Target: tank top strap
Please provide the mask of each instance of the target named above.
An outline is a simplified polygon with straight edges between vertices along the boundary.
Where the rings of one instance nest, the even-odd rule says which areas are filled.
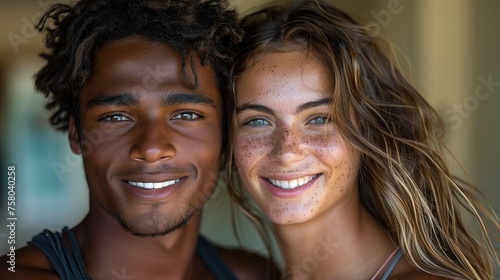
[[[87,275],[79,248],[74,233],[66,227],[63,228],[63,233],[67,233],[69,238],[70,244],[73,253],[72,255],[63,237],[63,234],[59,232],[52,232],[48,230],[45,230],[41,233],[33,237],[32,241],[27,244],[33,245],[39,249],[46,255],[54,269],[61,279],[66,280],[90,280],[91,278]]]
[[[397,253],[394,257],[381,279],[383,280],[387,280],[390,275],[394,269],[396,265],[400,259],[402,257],[403,253],[401,249],[399,249]]]

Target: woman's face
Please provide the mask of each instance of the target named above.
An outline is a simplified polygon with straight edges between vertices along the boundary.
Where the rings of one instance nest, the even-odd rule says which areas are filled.
[[[359,162],[359,154],[340,134],[334,121],[330,119],[330,95],[326,71],[320,62],[305,51],[295,51],[286,53],[274,52],[263,55],[259,62],[248,68],[239,78],[236,85],[237,113],[236,117],[237,125],[235,151],[234,155],[241,181],[252,197],[270,218],[274,224],[288,224],[304,222],[336,208],[342,208],[358,201],[358,192],[357,177]]]

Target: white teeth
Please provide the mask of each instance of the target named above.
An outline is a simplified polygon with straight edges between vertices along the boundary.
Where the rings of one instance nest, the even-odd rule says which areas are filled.
[[[138,182],[128,181],[129,184],[135,186],[147,189],[158,189],[162,188],[167,187],[176,183],[180,181],[180,179],[175,179],[177,180],[172,180],[161,182]]]
[[[290,189],[294,189],[298,187],[300,187],[308,183],[315,178],[316,178],[317,174],[312,176],[308,176],[292,180],[287,181],[283,180],[268,179],[272,184],[283,189],[290,190]]]

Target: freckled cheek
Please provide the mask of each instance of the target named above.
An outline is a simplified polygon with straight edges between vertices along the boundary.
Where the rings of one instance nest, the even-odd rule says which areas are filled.
[[[350,185],[350,182],[356,181],[359,168],[359,152],[345,144],[339,146],[339,148],[331,151],[331,157],[329,160],[333,168],[330,171],[334,173],[329,175],[335,177],[335,180],[339,182],[343,182]]]
[[[272,145],[272,139],[268,137],[239,136],[237,136],[235,144],[235,148],[234,153],[235,160],[239,168],[251,168],[259,163],[261,159],[265,156]]]
[[[356,175],[359,162],[359,152],[358,152],[344,141],[334,136],[327,137],[323,136],[310,137],[306,140],[312,153],[319,159],[330,167],[333,172],[338,172],[339,170],[343,170],[345,177],[349,178]]]
[[[334,138],[330,135],[314,135],[310,136],[305,136],[301,138],[302,143],[306,145],[309,149],[309,150],[315,154],[315,156],[321,159],[331,161],[332,159],[336,159],[342,156],[345,151],[346,147],[344,146],[342,142]]]

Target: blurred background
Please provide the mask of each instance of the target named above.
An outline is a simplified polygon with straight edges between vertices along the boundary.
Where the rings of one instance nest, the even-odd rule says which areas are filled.
[[[497,213],[500,213],[500,191],[498,180],[500,169],[500,34],[500,1],[486,0],[330,0],[333,4],[349,13],[361,23],[382,36],[388,37],[409,60],[408,69],[412,72],[416,86],[442,117],[446,126],[447,142],[450,149],[466,171],[472,182],[482,191]],[[34,92],[32,77],[43,62],[37,55],[43,50],[42,37],[32,29],[32,24],[54,0],[0,0],[0,163],[1,167],[0,220],[0,255],[6,254],[8,248],[7,209],[7,167],[13,164],[16,168],[16,248],[23,247],[32,236],[46,228],[60,231],[64,225],[74,226],[84,217],[88,208],[88,194],[80,158],[71,153],[64,133],[54,131],[48,124],[48,114],[44,109],[43,96]],[[238,244],[231,228],[229,200],[221,183],[206,208],[201,231],[211,240],[222,245],[234,246]],[[240,215],[241,220],[238,224],[243,245],[247,248],[261,253],[265,253],[259,238],[249,223]],[[268,0],[252,1],[234,0],[230,3],[243,15]],[[458,164],[454,163],[450,156],[450,163],[457,174],[463,177]]]

